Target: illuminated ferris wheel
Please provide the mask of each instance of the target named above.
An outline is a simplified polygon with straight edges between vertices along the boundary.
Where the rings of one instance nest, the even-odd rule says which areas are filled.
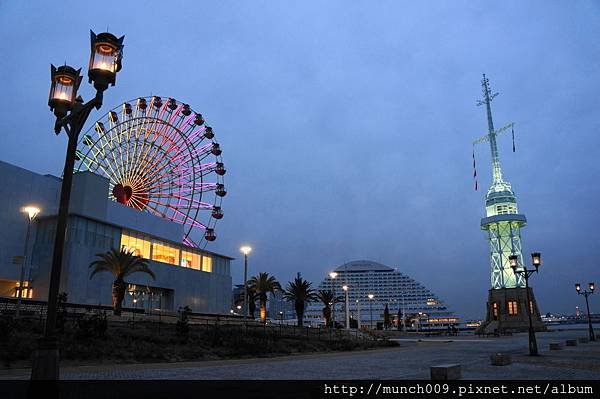
[[[109,178],[109,198],[122,204],[182,224],[184,228],[183,244],[196,247],[205,246],[207,241],[215,241],[214,226],[217,220],[222,218],[221,202],[226,193],[223,182],[223,177],[226,171],[221,159],[221,148],[215,139],[212,128],[207,126],[201,114],[193,111],[189,105],[168,97],[167,101],[155,96],[124,103],[110,111],[81,137],[76,154],[76,170],[92,172]]]

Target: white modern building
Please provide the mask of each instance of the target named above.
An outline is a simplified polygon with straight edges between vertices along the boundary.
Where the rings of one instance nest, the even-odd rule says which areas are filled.
[[[384,321],[384,309],[387,304],[392,323],[397,325],[399,312],[405,316],[400,318],[400,323],[404,323],[404,328],[411,329],[446,328],[458,323],[458,317],[448,309],[444,302],[422,284],[397,270],[379,263],[367,260],[358,260],[343,264],[333,270],[333,277],[330,273],[319,285],[317,290],[333,290],[336,296],[341,296],[342,300],[336,304],[334,312],[336,322],[344,325],[346,318],[344,285],[347,287],[349,316],[353,320],[360,320],[361,327],[375,327]],[[322,311],[324,305],[319,302],[314,302],[309,305],[306,317],[314,326],[324,323]]]
[[[183,230],[182,225],[109,199],[109,179],[90,172],[79,172],[74,175],[70,205],[60,291],[68,293],[68,301],[73,303],[110,305],[113,276],[108,273],[99,273],[91,280],[89,265],[96,258],[96,254],[124,247],[149,260],[150,269],[157,275],[155,280],[143,273],[134,273],[125,279],[129,284],[124,306],[131,306],[134,298],[137,307],[168,310],[176,310],[181,306],[190,306],[194,312],[229,314],[231,307],[231,290],[230,257],[182,244]],[[50,175],[43,175],[0,161],[0,258],[0,296],[15,297],[19,283],[21,266],[19,262],[25,254],[23,297],[47,301],[48,290],[61,182],[60,178]],[[36,205],[41,211],[32,224],[29,245],[24,249],[28,217],[20,211],[26,205]]]

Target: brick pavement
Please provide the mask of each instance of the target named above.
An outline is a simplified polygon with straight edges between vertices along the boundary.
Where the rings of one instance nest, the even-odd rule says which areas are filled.
[[[587,336],[586,331],[580,330],[543,332],[537,334],[541,357],[527,357],[527,334],[493,338],[479,338],[472,336],[444,338],[400,339],[401,347],[368,351],[302,355],[271,358],[156,364],[112,365],[65,367],[60,371],[62,379],[278,379],[428,379],[430,365],[445,363],[461,363],[463,379],[598,379],[600,375],[600,341],[565,348],[559,351],[549,351],[548,343],[558,341],[564,343],[566,339]],[[491,366],[489,356],[495,352],[506,352],[512,355],[513,363],[507,366]],[[24,379],[29,377],[29,369],[14,370],[0,370],[0,379]]]

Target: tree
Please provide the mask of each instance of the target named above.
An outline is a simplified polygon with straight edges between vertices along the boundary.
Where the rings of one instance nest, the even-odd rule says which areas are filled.
[[[389,309],[387,303],[386,304],[384,310],[384,329],[388,330],[387,329],[391,326],[391,321]]]
[[[252,277],[248,283],[257,296],[259,301],[260,311],[260,318],[263,323],[266,323],[266,312],[267,314],[266,306],[268,298],[268,293],[273,293],[281,290],[281,286],[273,276],[269,276],[269,273],[262,272],[257,276]]]
[[[97,273],[104,272],[110,272],[115,278],[112,287],[112,295],[113,311],[114,315],[121,315],[122,304],[127,288],[127,284],[123,279],[129,275],[138,272],[148,273],[155,280],[155,274],[149,268],[147,260],[130,252],[123,248],[120,250],[113,248],[105,253],[101,253],[96,255],[99,259],[91,263],[89,267],[93,269],[90,275],[90,279],[94,277]]]
[[[284,298],[289,302],[293,301],[297,318],[297,326],[303,326],[303,319],[306,303],[317,299],[314,291],[311,287],[311,283],[299,276],[292,282],[289,282],[283,294]]]
[[[331,306],[335,303],[341,302],[342,298],[341,296],[334,297],[333,291],[329,290],[319,290],[316,294],[316,298],[321,301],[324,305],[322,310],[325,320],[327,328],[332,326],[332,322],[331,318],[332,314]]]

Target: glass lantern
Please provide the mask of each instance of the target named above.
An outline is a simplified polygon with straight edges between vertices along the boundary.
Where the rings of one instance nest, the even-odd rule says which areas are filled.
[[[94,87],[99,91],[103,91],[107,89],[109,85],[114,86],[116,78],[116,73],[120,71],[122,55],[124,36],[119,38],[107,32],[96,35],[93,31],[90,31],[91,37],[91,51],[89,63],[88,74],[89,82],[94,83]]]
[[[77,70],[67,65],[61,66],[57,68],[53,65],[51,65],[51,85],[48,104],[51,110],[53,111],[57,118],[61,118],[65,116],[67,112],[71,109],[77,95],[77,92],[81,79],[80,73],[81,69]]]

